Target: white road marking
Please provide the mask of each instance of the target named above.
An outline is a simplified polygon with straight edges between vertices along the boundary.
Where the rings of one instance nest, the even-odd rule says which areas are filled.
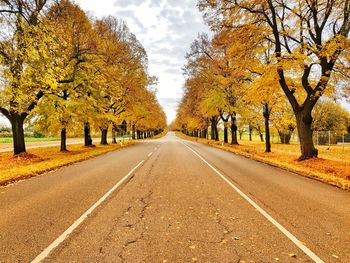
[[[150,152],[148,155],[149,158],[153,153],[154,152]]]
[[[228,184],[240,195],[247,201],[260,213],[277,228],[289,239],[308,256],[315,262],[318,263],[326,263],[321,259],[313,252],[307,247],[290,232],[278,222],[264,210],[249,197],[245,194],[229,180],[219,171],[208,162],[200,155],[194,150],[190,147],[184,143],[181,143],[185,146],[190,150],[206,164],[216,173]]]
[[[71,234],[74,230],[86,220],[90,214],[108,198],[116,189],[132,175],[135,171],[137,169],[144,163],[144,160],[143,160],[138,164],[124,177],[116,184],[103,196],[90,208],[82,215],[62,234],[46,248],[33,260],[30,262],[35,263],[37,263],[42,261]]]

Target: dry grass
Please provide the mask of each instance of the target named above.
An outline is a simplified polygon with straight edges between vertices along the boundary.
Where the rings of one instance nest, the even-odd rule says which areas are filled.
[[[69,152],[59,152],[58,147],[52,147],[31,149],[28,154],[17,156],[14,157],[12,153],[0,153],[0,185],[6,185],[12,182],[35,176],[54,169],[87,159],[134,144],[136,142],[127,142],[122,146],[118,145],[110,145],[104,146],[98,145],[95,147],[86,147],[79,145],[68,145]]]
[[[316,146],[319,151],[319,157],[325,159],[339,161],[346,161],[350,162],[350,145],[341,145],[321,146]],[[272,144],[272,148],[273,152],[277,152],[286,153],[297,156],[301,155],[300,154],[300,150],[299,145],[295,144],[285,145],[287,144]],[[266,145],[262,142],[250,141],[239,141],[240,145],[247,146],[251,146],[256,149],[260,151],[264,151]]]
[[[318,147],[320,158],[303,161],[301,162],[297,160],[299,155],[299,145],[286,145],[274,144],[272,147],[272,153],[264,153],[264,144],[253,142],[240,142],[243,144],[237,145],[223,145],[222,142],[217,142],[204,139],[200,139],[191,137],[178,133],[177,135],[182,138],[206,144],[257,160],[306,176],[334,185],[346,190],[350,190],[350,162],[349,147],[343,152],[343,147],[339,146],[324,147]]]
[[[159,139],[165,136],[168,132],[168,130],[166,130],[161,133],[155,136],[150,138],[151,139]]]

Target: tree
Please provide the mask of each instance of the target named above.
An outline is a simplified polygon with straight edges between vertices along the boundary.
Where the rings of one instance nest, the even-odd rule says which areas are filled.
[[[280,142],[283,144],[290,144],[290,142],[292,135],[296,128],[296,122],[295,117],[293,113],[293,111],[289,104],[286,100],[281,98],[275,109],[272,114],[272,121],[277,131],[280,138]]]
[[[335,102],[328,100],[325,101],[319,101],[316,105],[313,111],[313,117],[314,121],[312,127],[314,131],[331,131],[340,134],[347,132],[347,128],[350,124],[350,113]]]
[[[14,154],[18,154],[26,152],[23,124],[28,116],[36,106],[45,93],[56,89],[58,76],[62,75],[64,71],[64,67],[58,53],[57,43],[52,33],[52,25],[42,23],[42,17],[45,9],[48,5],[48,1],[44,0],[37,1],[2,1],[0,15],[1,30],[0,43],[0,74],[2,81],[2,86],[0,90],[0,112],[10,121],[12,128],[14,148]]]
[[[317,157],[317,151],[314,146],[312,138],[312,111],[317,102],[329,88],[329,84],[334,78],[336,67],[349,43],[350,19],[350,0],[333,0],[313,1],[301,0],[296,2],[292,1],[262,0],[264,1],[248,0],[200,0],[199,5],[200,9],[205,12],[205,16],[214,30],[219,30],[220,27],[229,27],[238,28],[243,25],[255,25],[260,27],[262,33],[274,49],[274,54],[275,59],[274,64],[279,77],[279,84],[291,105],[295,114],[300,141],[301,153],[300,160]],[[288,83],[287,76],[298,76],[301,89],[297,90]],[[297,25],[292,29],[291,24]]]
[[[100,45],[99,49],[104,58],[101,71],[105,72],[100,76],[99,85],[104,91],[102,106],[102,111],[98,121],[102,133],[101,144],[107,144],[106,136],[109,126],[116,127],[116,123],[128,118],[132,113],[133,108],[139,108],[137,104],[143,104],[142,99],[148,86],[152,84],[153,80],[147,73],[147,55],[144,49],[127,27],[124,22],[110,16],[96,22],[95,27],[100,41]]]
[[[186,69],[190,78],[197,75],[197,81],[201,81],[202,84],[205,83],[206,94],[202,103],[202,113],[208,111],[211,122],[213,137],[218,140],[216,128],[219,117],[224,125],[224,142],[228,144],[228,127],[230,126],[232,135],[231,144],[238,144],[237,137],[236,113],[238,104],[239,92],[241,86],[241,82],[232,66],[232,61],[230,60],[228,43],[223,34],[217,34],[211,41],[206,34],[201,34],[193,43],[191,47],[191,52],[187,54],[188,64]]]
[[[94,33],[90,22],[82,9],[77,5],[72,3],[68,0],[62,0],[53,5],[49,10],[45,18],[46,22],[55,26],[53,32],[58,43],[58,49],[60,56],[65,68],[65,74],[58,79],[58,88],[46,98],[44,102],[39,109],[39,115],[42,117],[40,123],[46,122],[51,122],[50,129],[56,128],[60,130],[61,140],[61,151],[67,151],[67,143],[66,145],[67,131],[69,125],[73,126],[81,120],[78,118],[84,116],[84,108],[89,107],[87,97],[93,92],[91,82],[92,72],[97,69],[91,65],[85,65],[96,59],[96,42]]]

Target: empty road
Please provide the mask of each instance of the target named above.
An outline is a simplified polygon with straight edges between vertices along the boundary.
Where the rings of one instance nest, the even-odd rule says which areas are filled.
[[[162,139],[145,141],[135,146],[101,156],[34,178],[0,189],[0,262],[293,262],[350,262],[350,193],[334,187],[208,146],[180,139],[170,133]]]

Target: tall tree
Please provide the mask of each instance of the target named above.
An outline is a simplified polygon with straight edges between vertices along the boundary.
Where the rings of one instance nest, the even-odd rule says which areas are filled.
[[[57,91],[46,99],[41,112],[49,113],[50,112],[43,108],[51,106],[53,110],[50,115],[42,115],[43,120],[56,119],[58,125],[50,125],[60,129],[61,141],[61,151],[67,151],[66,139],[69,126],[73,125],[72,120],[75,115],[75,126],[79,117],[83,115],[83,107],[89,107],[88,100],[84,99],[91,94],[91,78],[95,69],[92,65],[85,65],[88,63],[92,64],[93,60],[96,60],[96,43],[95,36],[90,22],[84,11],[77,5],[67,0],[61,0],[53,5],[49,10],[45,18],[50,24],[55,25],[54,30],[55,37],[59,44],[59,49],[60,57],[64,64],[66,71],[57,81],[59,85]]]
[[[279,84],[291,105],[296,117],[301,149],[301,160],[316,157],[317,153],[312,140],[312,111],[319,98],[323,96],[327,89],[345,49],[348,48],[350,25],[350,0],[333,0],[311,1],[305,0],[293,1],[265,0],[261,1],[251,0],[200,0],[199,5],[214,30],[219,30],[223,27],[238,28],[243,25],[255,25],[261,27],[261,32],[274,48],[275,64],[279,79]],[[298,75],[301,88],[298,93],[288,82],[287,77]],[[292,23],[297,26],[291,27]]]
[[[24,0],[22,1],[1,1],[0,38],[0,74],[2,81],[2,87],[0,90],[0,111],[10,122],[12,127],[14,150],[15,155],[26,152],[24,137],[24,122],[28,116],[37,105],[41,98],[49,91],[57,88],[57,79],[65,70],[59,55],[58,44],[52,33],[52,25],[42,23],[42,17],[48,4],[47,0],[30,1]]]

